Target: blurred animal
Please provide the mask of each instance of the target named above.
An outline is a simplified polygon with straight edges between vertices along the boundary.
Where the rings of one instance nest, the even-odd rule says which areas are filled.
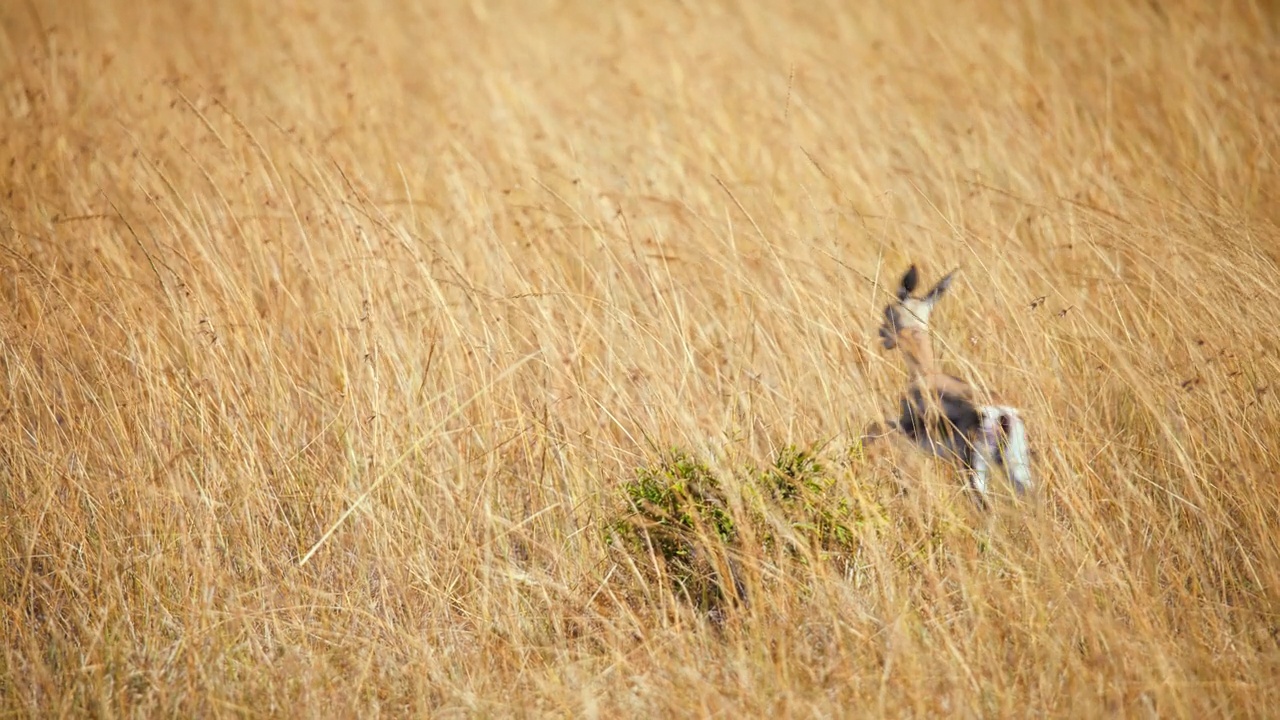
[[[887,427],[873,425],[864,436],[864,446],[899,434],[935,456],[959,462],[965,469],[968,483],[980,507],[987,507],[988,482],[992,465],[1000,467],[1020,495],[1029,492],[1033,487],[1027,431],[1017,409],[1000,400],[995,394],[981,389],[955,376],[942,372],[936,363],[929,328],[930,315],[953,281],[956,271],[949,273],[922,296],[914,294],[919,282],[919,271],[913,264],[902,277],[894,301],[885,307],[879,333],[884,349],[901,351],[909,376],[906,390],[901,398],[898,418],[886,420]]]

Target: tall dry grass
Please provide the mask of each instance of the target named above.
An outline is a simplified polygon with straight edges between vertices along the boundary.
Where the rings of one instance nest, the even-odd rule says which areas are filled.
[[[1280,418],[1276,399],[1280,240],[1280,22],[1275,2],[967,3],[505,2],[142,3],[33,0],[0,4],[0,474],[1,715],[372,715],[1267,716],[1280,704]],[[873,341],[883,288],[910,261],[963,274],[934,323],[946,364],[1014,395],[1033,426],[1042,491],[1034,507],[1001,500],[989,518],[971,511],[954,470],[907,454],[842,469],[841,492],[863,503],[895,462],[911,491],[882,501],[880,521],[859,526],[860,557],[852,571],[817,561],[784,567],[746,556],[752,602],[715,622],[609,548],[602,528],[619,510],[621,484],[674,445],[722,466],[762,461],[784,444],[845,446],[890,408],[903,371]]]

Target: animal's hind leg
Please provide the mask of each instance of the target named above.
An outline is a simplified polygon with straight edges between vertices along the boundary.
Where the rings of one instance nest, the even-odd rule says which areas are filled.
[[[1005,471],[1019,495],[1024,495],[1033,489],[1033,484],[1030,466],[1030,449],[1025,426],[1021,419],[1011,413],[1007,413],[1000,418],[1004,437],[1001,449],[1001,455]]]
[[[987,499],[988,481],[990,474],[990,464],[985,455],[976,449],[972,449],[967,463],[968,483],[976,503],[981,510],[986,510],[989,506]]]

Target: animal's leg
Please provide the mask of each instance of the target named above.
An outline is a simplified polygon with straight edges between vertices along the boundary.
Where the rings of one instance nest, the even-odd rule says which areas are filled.
[[[967,462],[968,470],[968,479],[969,485],[973,492],[976,502],[980,509],[986,510],[988,506],[987,498],[988,480],[990,473],[990,464],[985,454],[976,448],[972,448]]]
[[[1005,413],[1001,418],[1001,424],[1004,431],[1003,443],[1000,450],[1006,474],[1019,495],[1025,494],[1033,489],[1030,449],[1025,425],[1017,415],[1012,413]]]
[[[892,434],[899,431],[898,423],[895,420],[889,419],[882,424],[877,422],[870,423],[864,430],[862,436],[863,442],[872,442],[887,437]]]
[[[860,439],[861,448],[865,456],[869,457],[877,453],[876,450],[882,448],[885,442],[892,440],[894,435],[898,434],[899,429],[897,423],[892,420],[887,420],[885,424],[877,423],[872,423],[865,428]]]

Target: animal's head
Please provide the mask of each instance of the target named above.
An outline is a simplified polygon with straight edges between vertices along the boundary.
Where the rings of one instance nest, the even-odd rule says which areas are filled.
[[[884,310],[884,322],[878,331],[885,349],[894,349],[898,344],[898,334],[903,331],[913,329],[927,332],[930,314],[938,301],[949,287],[955,275],[955,270],[945,276],[922,297],[914,294],[919,282],[919,272],[913,264],[902,277],[897,293],[896,301],[887,305]]]

